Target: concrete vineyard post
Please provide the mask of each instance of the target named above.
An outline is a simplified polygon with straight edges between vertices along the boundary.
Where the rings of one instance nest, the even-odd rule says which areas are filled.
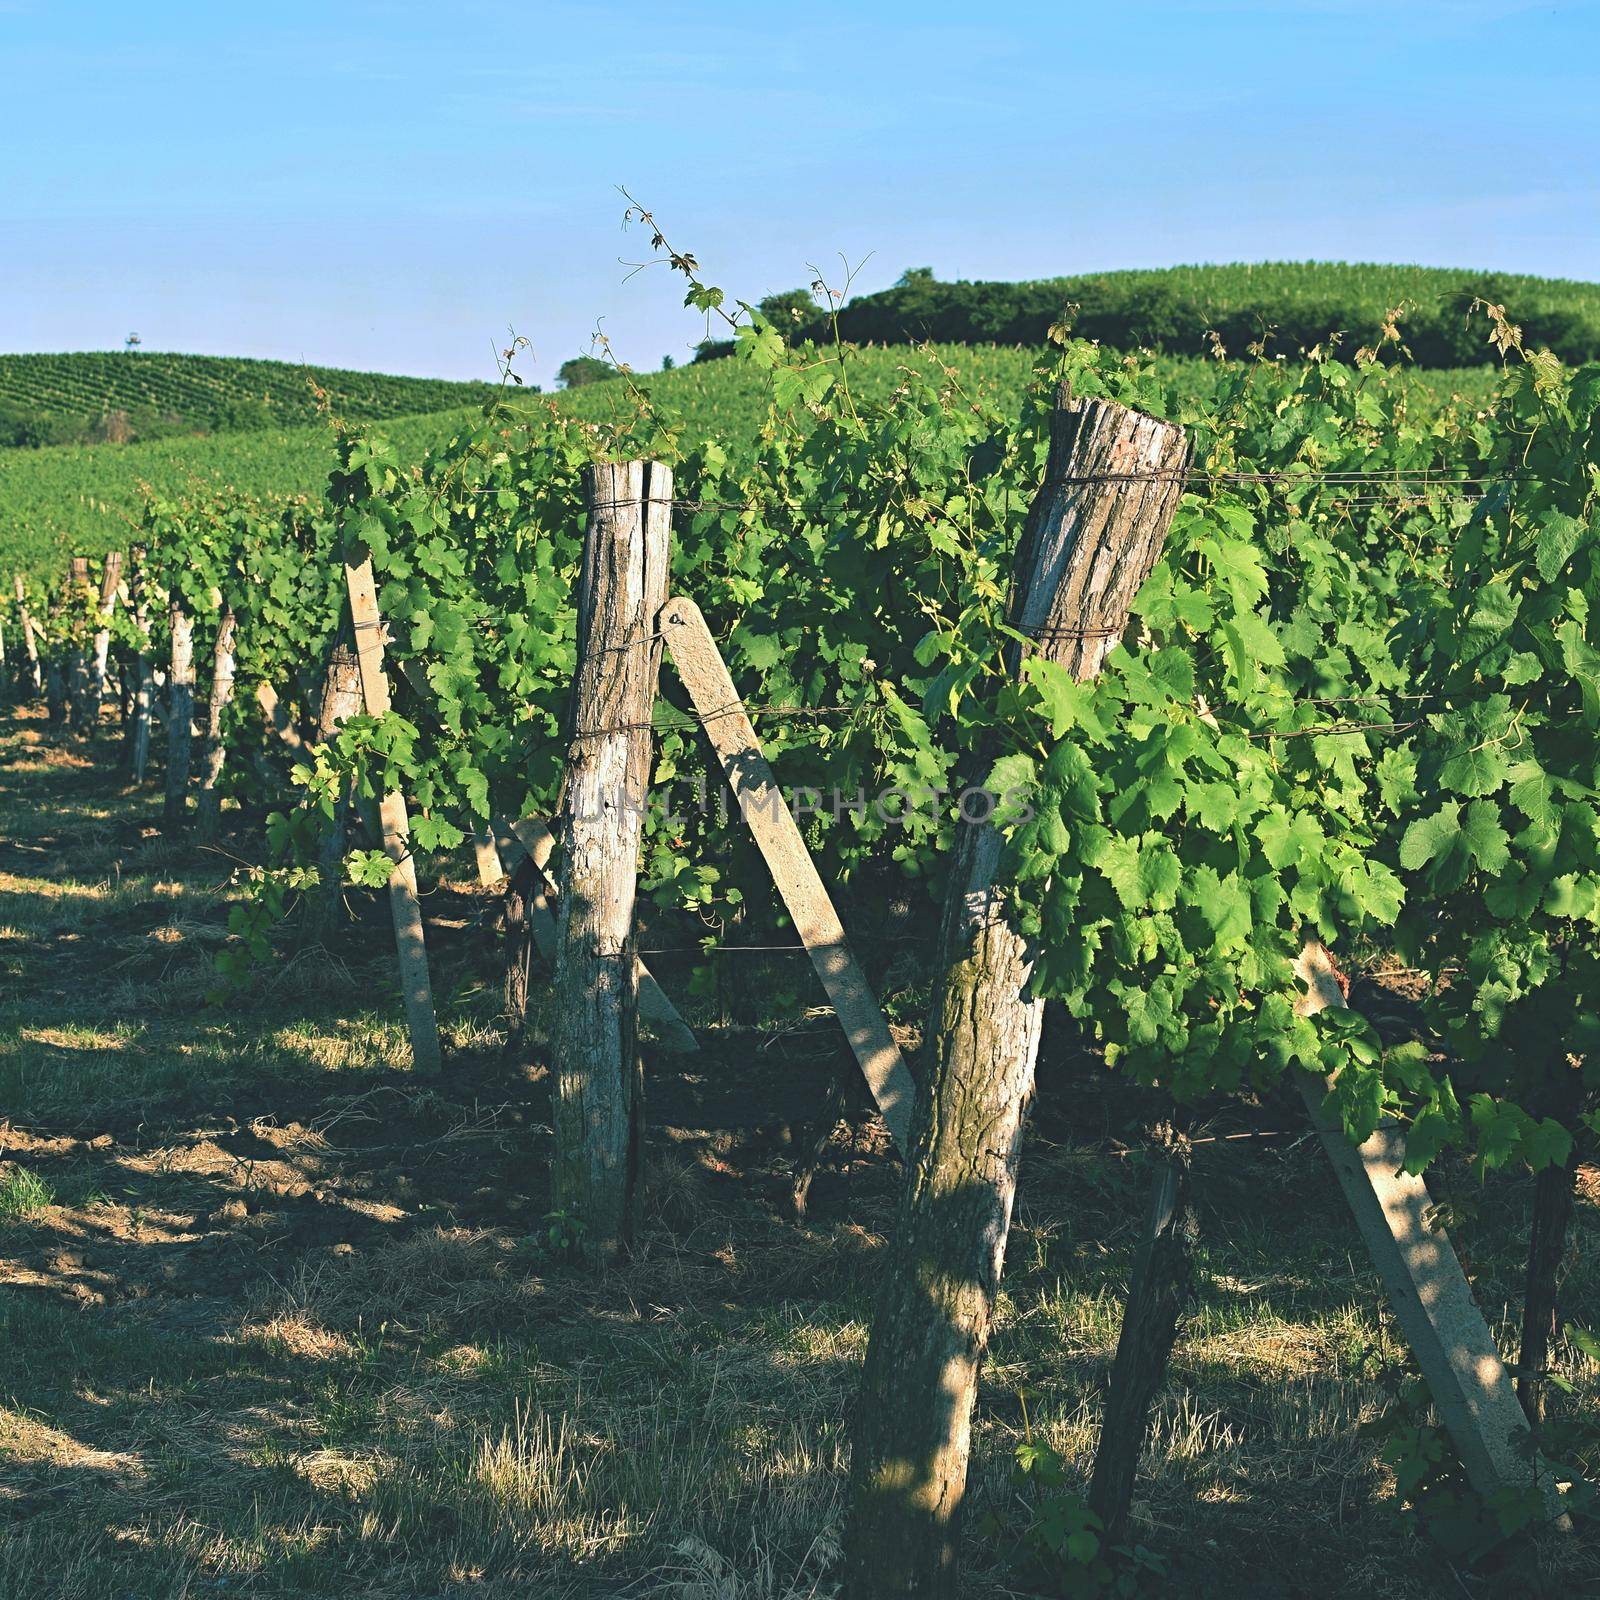
[[[553,1203],[576,1223],[575,1247],[591,1262],[611,1261],[632,1242],[641,1192],[642,1076],[638,1051],[634,921],[637,867],[652,748],[650,725],[661,653],[654,622],[667,596],[673,475],[659,463],[634,462],[588,466],[583,474],[587,514],[577,605],[577,659],[567,760],[556,826],[560,846],[558,922],[550,1045],[555,1143]]]
[[[959,1594],[958,1544],[977,1377],[986,1346],[1013,1204],[1025,1109],[1031,1094],[1044,1003],[1027,995],[1034,955],[1008,918],[1004,885],[996,883],[1004,839],[987,823],[958,826],[941,931],[940,980],[930,1023],[929,1063],[912,1112],[910,1166],[882,1284],[852,1434],[851,1501],[845,1539],[845,1592],[854,1600]],[[1008,614],[1012,627],[1036,641],[1038,652],[1084,681],[1094,677],[1127,623],[1133,599],[1162,549],[1181,491],[1190,448],[1182,429],[1107,401],[1072,399],[1063,386],[1052,417],[1046,477],[1031,506],[1015,561]],[[991,752],[985,752],[968,777],[981,782]],[[1010,646],[1007,665],[1020,673],[1021,647]]]
[[[495,843],[492,828],[486,823],[473,834],[473,845],[476,868],[480,885],[487,887],[499,882],[505,874]]]
[[[226,748],[222,731],[223,719],[234,693],[236,616],[232,606],[223,609],[213,653],[213,669],[202,750],[197,797],[197,834],[202,840],[213,841],[219,834],[221,797],[218,787],[226,759]]]
[[[836,1013],[898,1148],[905,1153],[914,1089],[912,1079],[869,984],[850,949],[839,918],[788,805],[759,746],[754,730],[699,608],[689,599],[673,598],[661,612],[660,628],[679,676],[688,691],[773,879]]]
[[[409,825],[405,799],[397,790],[383,794],[378,807],[383,847],[394,866],[387,887],[395,933],[398,965],[415,1070],[423,1074],[438,1073],[442,1061],[429,972],[414,858],[411,853]],[[366,712],[375,718],[388,714],[391,694],[383,667],[384,638],[370,559],[345,566],[362,696]]]
[[[180,598],[175,595],[170,602],[169,615],[171,642],[168,681],[168,753],[165,779],[164,820],[168,828],[179,828],[185,821],[192,754],[192,728],[194,685],[193,624]]]

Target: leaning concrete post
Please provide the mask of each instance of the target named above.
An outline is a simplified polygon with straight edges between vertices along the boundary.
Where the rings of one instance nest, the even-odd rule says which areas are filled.
[[[1394,1314],[1420,1366],[1437,1411],[1475,1488],[1486,1497],[1508,1488],[1523,1489],[1538,1481],[1552,1518],[1564,1521],[1552,1472],[1532,1451],[1529,1422],[1448,1236],[1433,1218],[1433,1205],[1421,1176],[1406,1173],[1404,1135],[1393,1125],[1382,1126],[1360,1147],[1351,1143],[1337,1115],[1326,1109],[1329,1084],[1309,1074],[1299,1075],[1299,1088],[1387,1293]],[[1312,1015],[1347,1004],[1340,976],[1326,947],[1311,938],[1294,965],[1305,991],[1296,1004],[1299,1015]]]
[[[1004,838],[991,823],[958,827],[941,932],[942,981],[930,1025],[929,1061],[912,1110],[910,1167],[881,1289],[852,1436],[851,1505],[845,1544],[846,1591],[853,1600],[956,1595],[959,1519],[966,1483],[972,1409],[1011,1217],[1025,1108],[1031,1093],[1044,1002],[1028,995],[1034,955],[1008,918],[1005,885],[997,881]],[[1053,418],[1046,479],[1032,505],[1015,562],[1008,620],[1046,656],[1082,680],[1094,677],[1127,623],[1132,601],[1160,553],[1182,492],[1189,447],[1182,429],[1104,400],[1072,400],[1063,387]],[[968,780],[980,783],[996,751],[981,751]],[[1010,671],[1021,672],[1020,648],[1006,652]]]
[[[637,864],[651,755],[650,728],[661,651],[654,627],[668,584],[672,475],[658,463],[632,462],[587,467],[584,482],[588,510],[578,600],[578,651],[569,748],[557,824],[561,850],[551,1058],[555,1076],[553,1203],[580,1223],[579,1249],[593,1261],[610,1261],[631,1242],[640,1194],[642,1091],[637,1035],[634,918]]]
[[[874,994],[852,952],[839,917],[796,822],[756,738],[754,729],[703,615],[693,601],[679,596],[664,606],[659,625],[680,679],[686,688],[739,803],[741,811],[840,1022],[898,1150],[905,1153],[914,1091],[913,1081]]]

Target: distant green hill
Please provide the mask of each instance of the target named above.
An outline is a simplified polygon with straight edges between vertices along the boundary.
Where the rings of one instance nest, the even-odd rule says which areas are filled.
[[[324,391],[334,413],[357,421],[433,412],[483,402],[494,385],[394,376],[269,361],[136,351],[0,355],[0,446],[146,440],[177,434],[214,433],[289,427],[317,420],[319,406],[312,385]]]
[[[1532,348],[1545,346],[1572,364],[1600,357],[1600,284],[1518,275],[1399,265],[1289,262],[1130,270],[1018,282],[938,280],[928,268],[910,269],[893,288],[849,300],[838,313],[841,337],[857,344],[900,344],[919,341],[1038,346],[1056,324],[1115,348],[1142,348],[1178,355],[1214,354],[1213,333],[1234,357],[1265,337],[1268,354],[1296,355],[1337,337],[1346,356],[1363,346],[1377,347],[1390,312],[1410,360],[1425,367],[1458,367],[1492,361],[1486,318],[1468,315],[1474,299],[1503,305]],[[821,332],[822,316],[808,291],[791,291],[762,303],[784,330]],[[726,353],[726,344],[703,347],[703,357]]]

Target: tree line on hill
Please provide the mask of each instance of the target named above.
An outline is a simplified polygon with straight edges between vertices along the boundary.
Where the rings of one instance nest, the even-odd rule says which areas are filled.
[[[838,310],[838,335],[847,343],[892,345],[919,342],[1042,346],[1056,327],[1113,348],[1142,349],[1177,355],[1226,354],[1240,356],[1265,340],[1266,353],[1292,358],[1337,339],[1350,355],[1361,346],[1378,348],[1391,307],[1342,297],[1335,277],[1325,297],[1292,292],[1263,273],[1260,288],[1227,297],[1206,295],[1181,278],[1167,281],[1137,273],[1015,282],[941,281],[926,267],[907,270],[891,289],[850,300]],[[1600,319],[1579,307],[1517,304],[1522,285],[1503,275],[1485,274],[1459,279],[1441,295],[1404,302],[1393,322],[1400,342],[1388,341],[1383,350],[1429,368],[1479,365],[1492,358],[1479,322],[1467,316],[1475,300],[1505,306],[1530,348],[1546,348],[1572,365],[1600,357]],[[794,289],[760,301],[761,313],[792,339],[831,337],[827,312],[807,289]],[[732,353],[731,341],[707,340],[699,346],[696,361],[714,360]]]

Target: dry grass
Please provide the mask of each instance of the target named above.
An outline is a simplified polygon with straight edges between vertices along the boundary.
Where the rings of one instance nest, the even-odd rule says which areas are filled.
[[[547,1135],[543,1089],[502,1056],[486,942],[446,942],[436,967],[450,1066],[438,1086],[411,1079],[380,923],[353,922],[334,951],[284,960],[256,993],[222,1011],[202,1003],[227,909],[219,863],[151,834],[151,799],[123,795],[79,754],[49,751],[31,721],[0,728],[0,1116],[0,1186],[37,1183],[0,1225],[0,1593],[8,1600],[162,1600],[210,1595],[587,1600],[623,1594],[697,1600],[799,1600],[833,1593],[853,1398],[894,1190],[881,1160],[839,1158],[819,1177],[810,1224],[794,1226],[777,1209],[788,1157],[755,1139],[659,1130],[638,1257],[602,1281],[550,1261],[537,1246]],[[1393,1504],[1391,1480],[1357,1426],[1381,1405],[1378,1366],[1400,1355],[1331,1178],[1310,1145],[1259,1151],[1216,1144],[1201,1153],[1204,1296],[1178,1347],[1139,1490],[1140,1537],[1172,1558],[1174,1593],[1422,1597],[1496,1592],[1481,1575],[1448,1572]],[[1016,1529],[1027,1516],[1008,1471],[1026,1423],[1087,1469],[1145,1181],[1138,1161],[1074,1138],[1047,1076],[976,1433],[972,1510]],[[1480,1298],[1504,1338],[1513,1326],[1526,1184],[1487,1189],[1469,1243]],[[966,1592],[980,1599],[1017,1592],[1009,1542],[973,1540]],[[1556,1408],[1597,1435],[1595,1366],[1566,1350],[1561,1367],[1579,1387]],[[1600,1292],[1592,1193],[1582,1207],[1572,1283],[1577,1304]],[[748,1058],[769,1075],[800,1070],[811,1036]],[[1567,1554],[1566,1593],[1600,1593],[1594,1555]],[[697,1070],[749,1071],[736,1047]]]

